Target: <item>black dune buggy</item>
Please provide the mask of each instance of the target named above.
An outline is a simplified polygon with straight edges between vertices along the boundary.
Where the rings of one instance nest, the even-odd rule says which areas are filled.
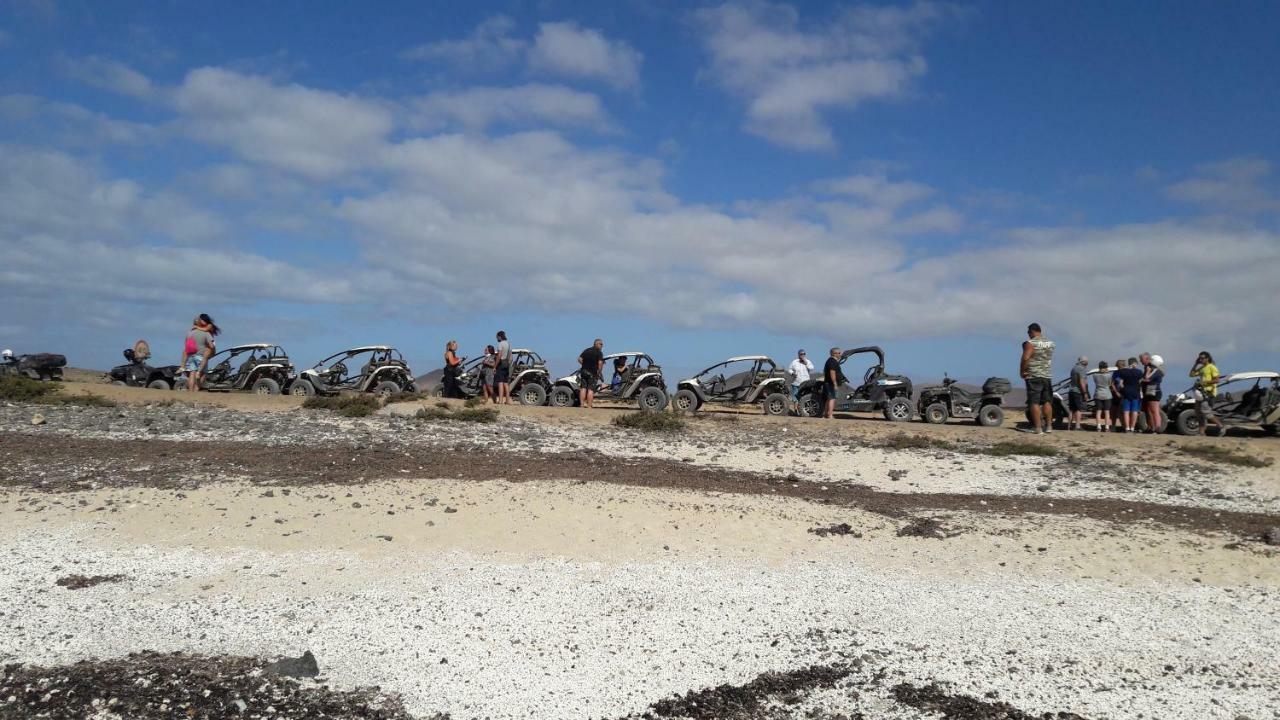
[[[595,389],[597,399],[630,401],[634,399],[642,412],[660,412],[668,406],[669,398],[660,366],[656,364],[651,356],[642,352],[623,352],[606,355],[599,385]],[[555,381],[550,396],[550,405],[557,407],[571,407],[580,404],[580,371]],[[605,377],[611,378],[607,383]]]
[[[884,370],[885,358],[883,350],[877,346],[867,346],[844,351],[838,361],[843,365],[851,358],[859,354],[872,353],[876,358],[876,363],[866,370],[859,385],[843,384],[836,388],[835,401],[835,412],[881,412],[887,420],[898,422],[909,422],[915,413],[911,400],[913,392],[911,380],[905,376],[888,374]],[[824,397],[822,373],[817,373],[809,380],[802,384],[798,390],[798,405],[800,414],[812,417],[822,416]]]
[[[66,365],[66,359],[64,355],[47,353],[21,355],[14,357],[10,356],[0,363],[0,376],[21,376],[40,381],[61,381],[63,377],[63,369]]]
[[[1011,382],[1007,378],[991,377],[984,382],[980,392],[963,387],[954,380],[944,375],[943,385],[923,387],[917,402],[918,412],[927,423],[944,424],[950,418],[976,418],[976,423],[984,427],[998,427],[1003,423],[1004,413],[1002,408],[1003,396],[1011,392]]]
[[[682,412],[695,412],[707,403],[746,404],[761,403],[767,414],[782,415],[787,412],[789,405],[786,371],[778,367],[770,357],[762,355],[732,357],[705,369],[693,377],[680,381],[671,403],[674,410]]]
[[[545,360],[537,353],[529,349],[522,348],[511,350],[511,364],[508,383],[511,397],[523,405],[541,406],[546,404],[551,393],[552,385]],[[459,389],[465,400],[483,394],[483,357],[469,360],[463,357],[458,379]],[[432,387],[431,392],[436,397],[444,397],[444,384],[440,383]]]
[[[410,393],[419,392],[412,373],[399,350],[388,346],[364,346],[343,351],[322,360],[313,367],[303,371],[288,385],[288,394],[303,396],[320,395],[334,395],[344,392],[367,392],[385,396],[403,392]]]
[[[155,367],[148,364],[151,354],[145,342],[138,342],[135,347],[122,351],[127,363],[115,367],[103,376],[103,381],[116,385],[138,387],[163,390],[173,390],[179,378],[179,366],[171,365]]]
[[[260,395],[279,395],[294,379],[293,367],[286,353],[280,346],[269,344],[245,344],[218,352],[209,359],[206,372],[201,383],[201,390],[220,392],[249,390]],[[176,387],[185,387],[185,378],[180,378]]]

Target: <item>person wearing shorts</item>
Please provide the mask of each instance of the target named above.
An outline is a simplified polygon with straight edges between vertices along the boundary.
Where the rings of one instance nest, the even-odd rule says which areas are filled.
[[[193,320],[192,327],[186,338],[181,365],[182,371],[186,376],[186,389],[190,392],[198,391],[205,372],[208,360],[216,352],[215,339],[220,333],[220,329],[208,314],[202,313]]]
[[[604,362],[603,351],[603,339],[596,338],[592,346],[581,352],[577,360],[580,364],[579,377],[579,386],[580,406],[585,409],[593,408],[593,404],[596,390],[599,384]]]
[[[1197,380],[1194,393],[1196,403],[1195,410],[1199,423],[1198,434],[1207,435],[1207,425],[1212,424],[1217,425],[1219,436],[1225,432],[1225,428],[1214,412],[1212,406],[1212,400],[1216,397],[1218,385],[1221,375],[1209,351],[1201,351],[1189,375]]]
[[[1070,372],[1070,386],[1068,396],[1068,407],[1069,415],[1068,430],[1082,430],[1082,422],[1087,409],[1088,385],[1088,359],[1084,356],[1080,356]]]
[[[505,331],[497,331],[496,336],[497,344],[495,349],[497,363],[494,374],[495,403],[510,404],[509,378],[511,367],[511,350]]]
[[[1141,409],[1141,387],[1144,375],[1137,358],[1129,358],[1126,367],[1115,372],[1113,376],[1121,398],[1121,410],[1124,421],[1124,432],[1129,433],[1135,432],[1137,417]]]
[[[1026,385],[1028,415],[1031,425],[1029,432],[1037,434],[1052,432],[1053,413],[1052,398],[1052,361],[1055,344],[1043,336],[1041,326],[1037,323],[1031,323],[1027,329],[1028,340],[1023,342],[1020,366],[1020,374]]]
[[[1113,397],[1112,390],[1112,374],[1106,361],[1100,361],[1098,365],[1098,372],[1093,375],[1094,387],[1094,407],[1096,428],[1097,432],[1107,432],[1111,430],[1110,417]]]
[[[823,417],[829,419],[833,418],[838,386],[848,381],[843,373],[840,361],[841,349],[837,347],[833,347],[824,366],[823,381],[824,398],[825,402]]]

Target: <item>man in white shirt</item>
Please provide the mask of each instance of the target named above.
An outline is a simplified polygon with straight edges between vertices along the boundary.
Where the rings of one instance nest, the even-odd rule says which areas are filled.
[[[791,396],[793,403],[798,400],[798,393],[800,385],[810,379],[810,374],[814,367],[813,363],[807,359],[806,353],[804,349],[799,349],[796,359],[791,362],[788,368],[788,372],[791,377]]]

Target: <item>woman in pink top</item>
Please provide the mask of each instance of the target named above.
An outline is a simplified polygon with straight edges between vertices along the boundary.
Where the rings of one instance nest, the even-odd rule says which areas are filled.
[[[189,392],[196,392],[206,371],[208,360],[216,351],[214,338],[220,333],[220,329],[209,315],[202,313],[193,320],[193,325],[186,338],[181,366],[186,378],[186,387]]]

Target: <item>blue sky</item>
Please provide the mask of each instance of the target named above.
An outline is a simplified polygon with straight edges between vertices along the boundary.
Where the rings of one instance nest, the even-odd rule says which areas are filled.
[[[444,341],[455,336],[472,356],[501,328],[564,368],[598,334],[610,349],[646,349],[679,376],[734,354],[874,344],[888,348],[891,369],[921,377],[1013,375],[1025,323],[1038,319],[1066,356],[1119,357],[1150,349],[1180,367],[1203,345],[1236,369],[1280,367],[1280,173],[1279,6],[1273,3],[471,3],[378,3],[374,12],[337,3],[102,3],[0,1],[0,214],[1,283],[11,303],[0,323],[0,343],[20,351],[64,351],[76,365],[106,367],[138,336],[177,354],[189,316],[207,310],[226,328],[225,342],[278,341],[303,365],[355,343],[395,343],[422,371],[436,365]]]

